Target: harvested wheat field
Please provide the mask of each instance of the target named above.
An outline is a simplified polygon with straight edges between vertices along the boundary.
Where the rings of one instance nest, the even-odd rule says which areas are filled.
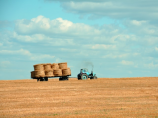
[[[26,118],[32,118],[37,117],[35,118],[43,117],[41,118],[52,117],[83,117],[88,118],[94,117],[105,118],[121,118],[125,117],[134,118],[158,118],[158,77],[144,77],[140,78],[100,78],[96,80],[78,80],[75,78],[69,79],[69,81],[60,81],[57,79],[51,79],[47,82],[43,81],[44,82],[38,82],[32,79],[24,80],[14,80],[0,81],[0,117],[3,118],[21,118],[19,117]]]

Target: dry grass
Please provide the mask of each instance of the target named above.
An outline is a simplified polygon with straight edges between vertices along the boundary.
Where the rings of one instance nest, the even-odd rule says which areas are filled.
[[[71,79],[68,81],[60,81],[57,79],[51,79],[47,82],[38,82],[35,80],[20,80],[0,81],[0,117],[3,118],[8,117],[12,118],[14,117],[18,118],[23,117],[32,117],[30,118],[39,117],[44,117],[42,118],[51,117],[86,117],[92,118],[90,117],[111,118],[120,118],[127,117],[131,118],[135,117],[142,118],[158,118],[158,78],[154,77],[150,78],[146,77],[144,78],[122,78],[118,79],[112,78],[113,79],[107,78],[100,78],[97,80],[83,80]]]

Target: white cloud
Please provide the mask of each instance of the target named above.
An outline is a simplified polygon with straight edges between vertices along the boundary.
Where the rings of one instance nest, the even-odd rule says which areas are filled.
[[[122,54],[112,53],[114,54],[110,53],[111,54],[107,53],[109,54],[103,56],[103,58],[114,58],[112,59],[119,58],[125,58],[129,56],[129,54]]]
[[[72,35],[77,35],[84,34],[89,35],[89,33],[91,34],[95,33],[96,35],[99,31],[95,29],[94,28],[82,23],[71,23],[73,22],[66,20],[61,19],[63,18],[59,18],[52,20],[49,19],[44,17],[45,16],[39,16],[36,18],[34,18],[29,21],[28,22],[26,25],[25,20],[18,20],[16,23],[15,27],[15,31],[20,34],[41,34],[54,35],[63,34],[70,33]]]
[[[154,64],[152,61],[151,63],[145,64],[144,63],[144,67],[149,68],[147,69],[151,68],[150,69],[158,68],[158,64]]]
[[[146,21],[143,21],[133,20],[132,19],[131,24],[138,26],[140,26],[146,23]]]
[[[117,0],[109,1],[111,0],[97,1],[93,1],[85,0],[80,1],[72,0],[74,1],[68,0],[67,1],[66,3],[64,0],[64,2],[60,0],[62,2],[61,4],[64,9],[69,12],[78,14],[82,16],[85,15],[91,15],[90,18],[111,17],[109,18],[121,19],[125,18],[132,19],[136,19],[140,20],[145,19],[147,20],[152,19],[158,19],[158,11],[157,7],[158,3],[156,0],[153,0],[142,2],[139,0],[135,1],[137,0],[130,1],[124,0],[119,1]],[[135,24],[140,24],[137,22],[135,22]],[[53,1],[55,0],[51,0]]]
[[[21,49],[19,50],[13,50],[15,51],[11,50],[0,50],[0,54],[18,54],[22,55],[31,56],[32,54],[27,50]]]
[[[34,55],[32,53],[32,56],[30,56],[31,61],[32,60],[37,60],[48,59],[52,59],[56,56],[52,56],[47,54],[36,55],[38,54]]]
[[[48,59],[52,59],[56,56],[52,56],[47,54],[33,54],[29,52],[30,51],[23,49],[19,49],[21,50],[13,50],[15,51],[11,50],[2,50],[1,49],[0,54],[4,54],[7,55],[5,54],[14,55],[24,55],[29,57],[29,59],[33,60],[37,60]]]
[[[70,52],[75,52],[77,50],[75,49],[64,48],[60,48],[61,51]]]
[[[156,47],[155,46],[155,50],[158,51],[158,48]]]
[[[116,49],[116,45],[110,45],[100,44],[96,44],[92,45],[94,44],[90,44],[88,45],[84,45],[85,48],[95,49],[93,50],[97,49],[110,50]]]
[[[0,43],[0,46],[3,46],[3,43]]]
[[[122,59],[121,64],[126,65],[132,65],[135,64],[131,61],[127,61],[123,60]]]
[[[3,61],[1,62],[0,63],[0,67],[4,67],[4,68],[10,65],[10,61]]]

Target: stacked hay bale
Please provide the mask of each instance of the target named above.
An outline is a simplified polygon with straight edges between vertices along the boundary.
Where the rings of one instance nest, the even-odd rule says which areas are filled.
[[[62,72],[62,76],[66,76],[71,75],[71,71],[70,68],[66,68],[68,69],[63,69]]]
[[[58,64],[57,63],[53,63],[52,66],[54,76],[62,76],[62,70],[60,69]]]
[[[38,64],[34,65],[34,72],[32,72],[32,75],[34,75],[34,77],[40,78],[41,77],[45,77],[45,73],[43,64]]]
[[[60,70],[61,68],[62,72],[62,76],[66,76],[71,75],[71,71],[70,68],[67,67],[67,63],[65,62],[63,63],[58,63],[59,67]]]
[[[33,71],[31,71],[31,78],[34,78],[35,76],[35,72]]]
[[[59,69],[59,65],[57,63],[53,63],[51,66],[51,68],[55,70],[55,69]]]
[[[51,66],[53,64],[49,63],[46,63],[48,64],[44,64],[45,76],[46,77],[54,77],[53,70]]]
[[[50,64],[52,63],[38,64],[34,65],[34,71],[31,71],[31,78],[35,78],[46,77],[54,77],[63,76],[67,76],[71,75],[71,71],[70,68],[67,67],[67,63],[65,62],[61,63],[56,63]]]

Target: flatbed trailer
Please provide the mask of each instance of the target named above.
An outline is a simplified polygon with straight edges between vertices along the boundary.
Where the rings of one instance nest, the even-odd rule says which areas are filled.
[[[43,77],[30,77],[33,79],[37,79],[37,83],[39,81],[48,81],[48,78],[54,78],[59,77],[59,81],[68,80],[69,80],[69,76],[72,76],[70,75],[67,75],[63,76],[58,76],[46,77],[47,76]]]

